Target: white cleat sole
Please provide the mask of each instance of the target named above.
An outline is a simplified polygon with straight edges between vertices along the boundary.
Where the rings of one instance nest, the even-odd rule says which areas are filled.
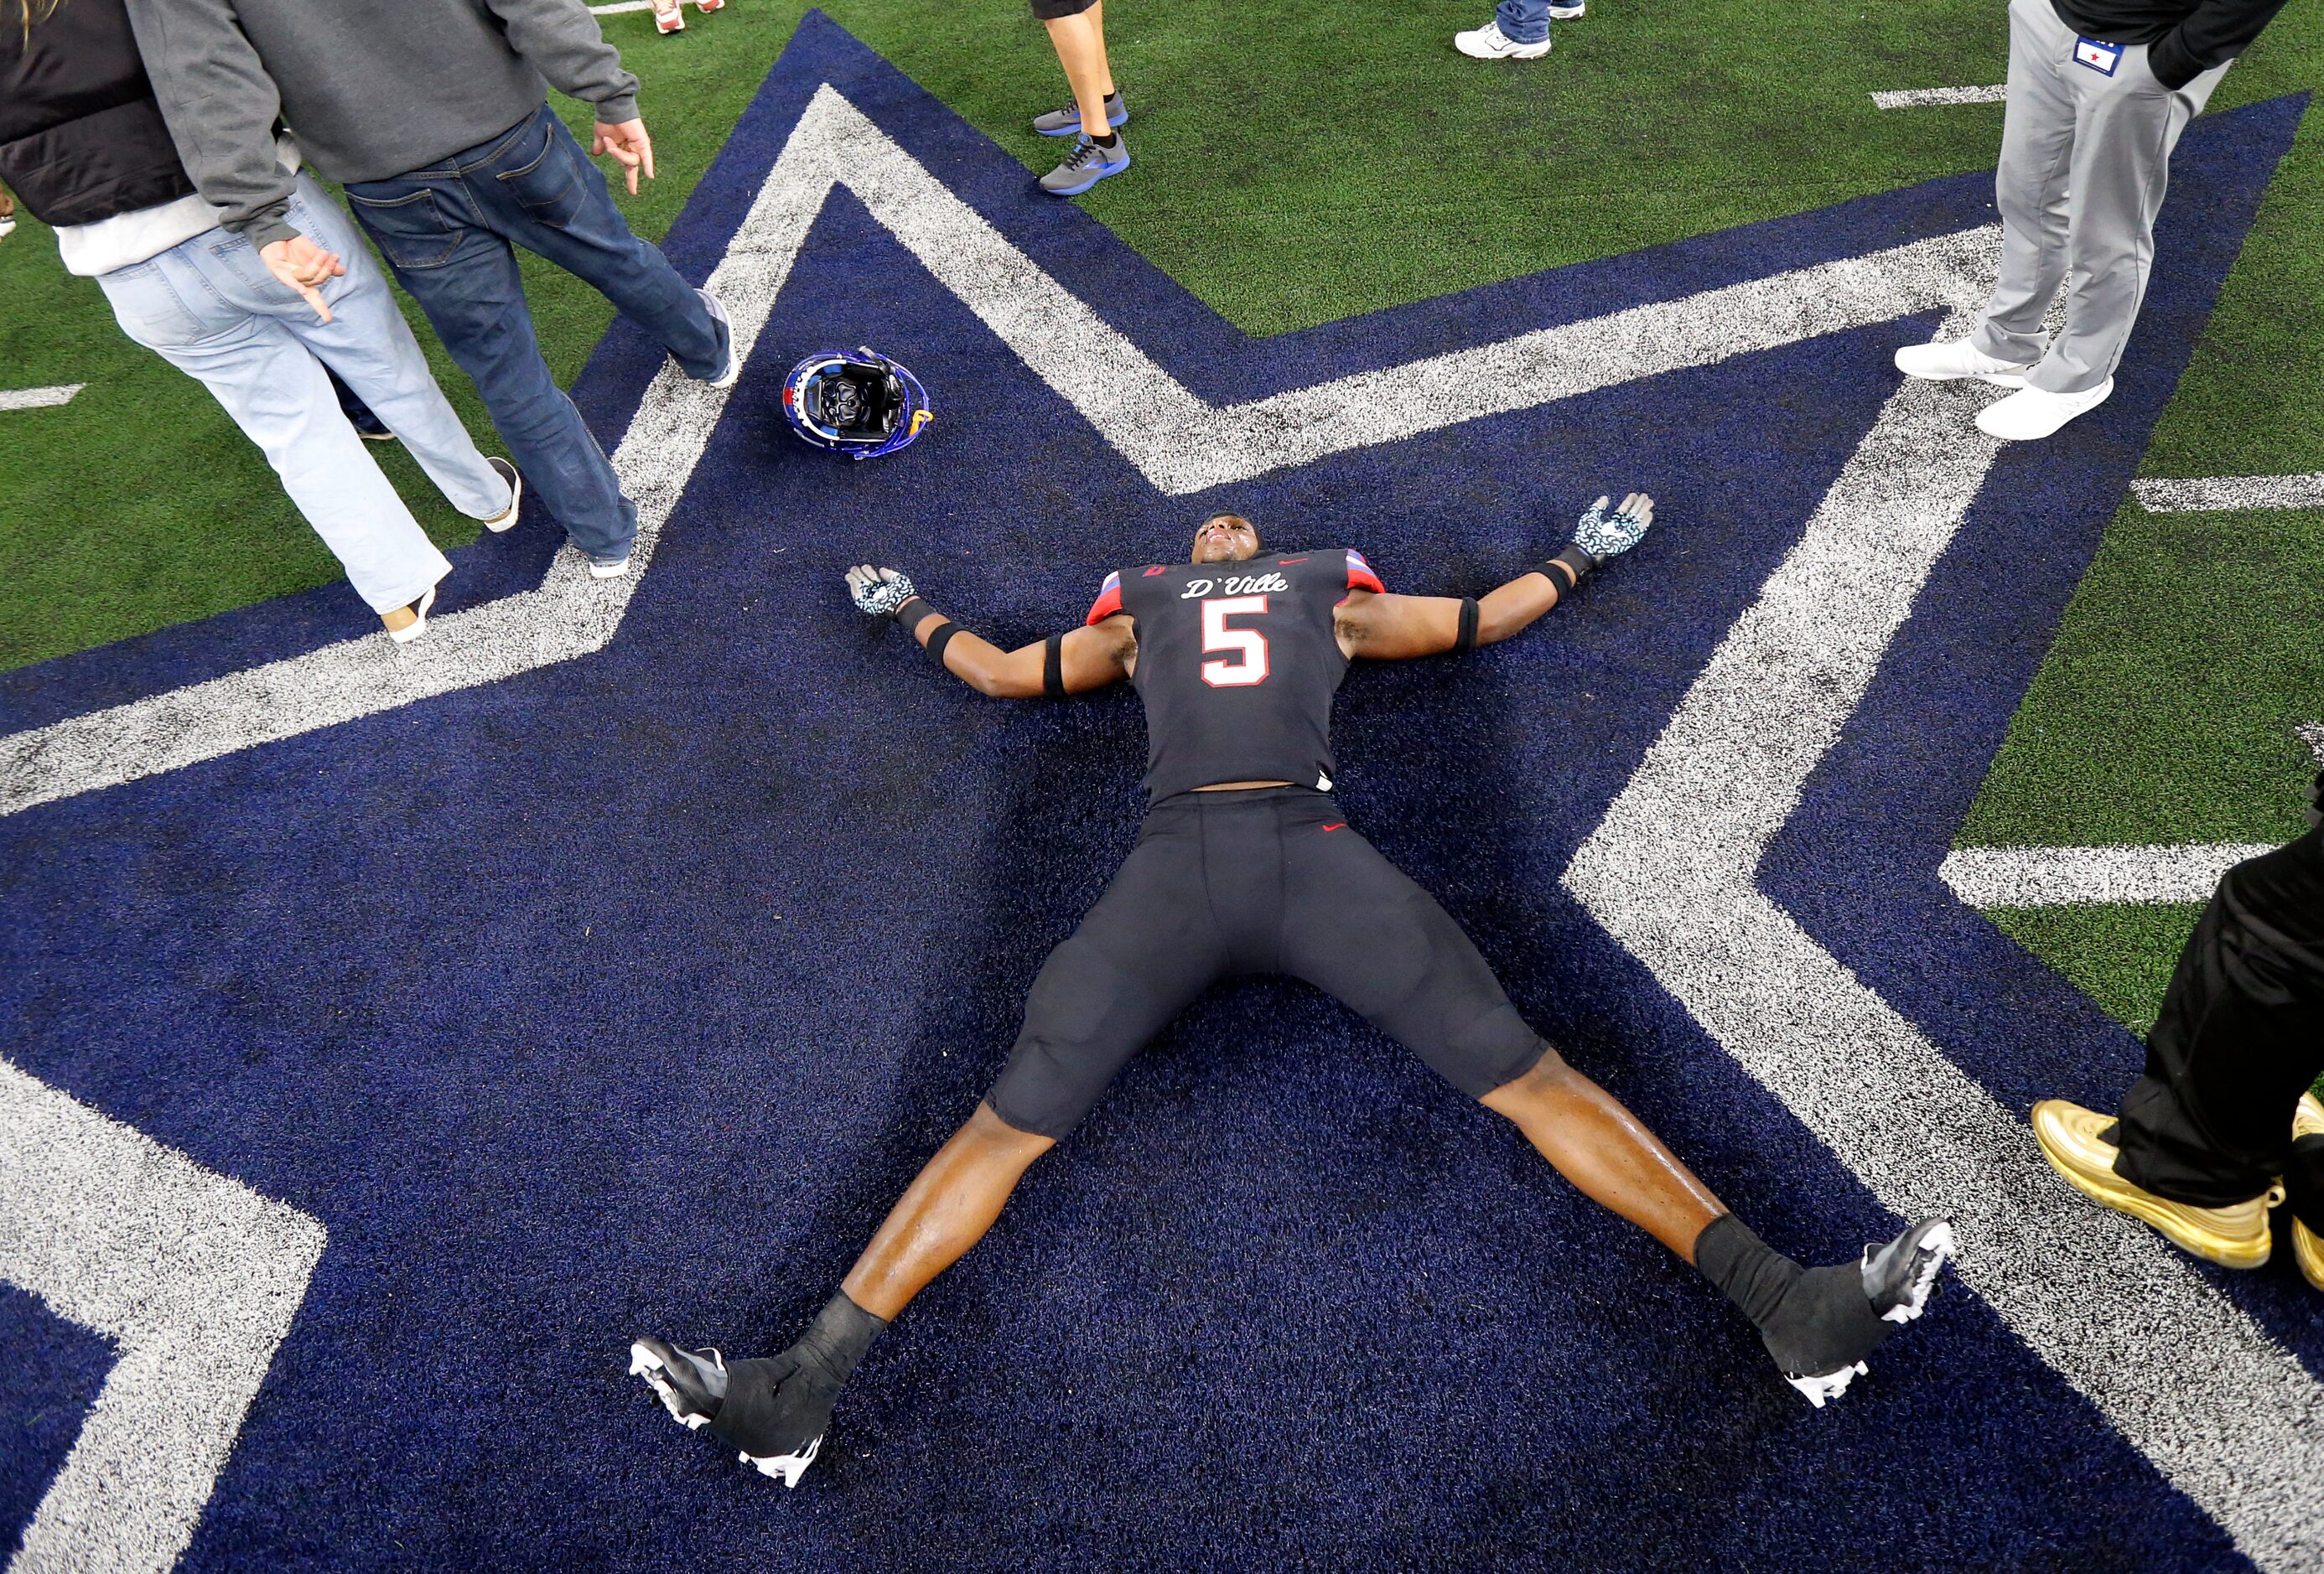
[[[690,1430],[696,1430],[708,1423],[708,1417],[684,1410],[682,1399],[664,1375],[665,1364],[641,1343],[633,1343],[631,1349],[632,1360],[630,1375],[642,1376],[659,1398],[673,1418]],[[715,1349],[713,1353],[723,1364],[723,1358]]]
[[[764,1458],[752,1456],[745,1452],[737,1455],[740,1462],[751,1465],[763,1475],[782,1480],[787,1489],[795,1488],[802,1476],[818,1455],[822,1438],[820,1434],[797,1453]]]
[[[1788,1376],[1786,1381],[1805,1396],[1812,1406],[1819,1409],[1845,1393],[1856,1376],[1868,1373],[1868,1364],[1860,1361],[1851,1367],[1844,1367],[1836,1372],[1819,1376]]]
[[[1901,1324],[1915,1320],[1923,1312],[1941,1271],[1958,1254],[1958,1241],[1950,1221],[1938,1223],[1923,1240],[1921,1248],[1929,1255],[1918,1270],[1905,1299],[1881,1315],[1885,1321]]]

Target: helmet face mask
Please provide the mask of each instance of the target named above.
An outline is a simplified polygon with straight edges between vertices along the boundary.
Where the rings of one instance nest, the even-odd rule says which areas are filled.
[[[809,356],[792,370],[784,384],[784,414],[794,433],[812,446],[861,459],[882,456],[909,444],[933,416],[924,389],[908,370],[867,347],[854,352],[830,352]]]

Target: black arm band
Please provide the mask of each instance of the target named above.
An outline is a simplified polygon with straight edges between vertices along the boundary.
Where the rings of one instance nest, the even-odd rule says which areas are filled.
[[[929,657],[940,667],[944,665],[944,651],[952,638],[962,631],[956,623],[947,620],[934,631],[926,643],[926,649]]]
[[[915,594],[890,614],[894,621],[908,633],[915,631],[918,622],[936,611],[923,599]]]
[[[1049,635],[1045,643],[1043,675],[1043,689],[1045,695],[1053,699],[1065,697],[1066,693],[1062,670],[1062,633]]]
[[[1480,617],[1480,606],[1476,598],[1462,598],[1460,603],[1458,628],[1453,652],[1462,654],[1468,653],[1475,648]]]
[[[1576,585],[1597,567],[1597,562],[1585,548],[1574,543],[1545,562],[1544,572],[1548,574],[1549,565],[1554,564],[1564,567],[1571,577],[1571,584],[1561,583],[1555,574],[1548,575],[1562,591]]]

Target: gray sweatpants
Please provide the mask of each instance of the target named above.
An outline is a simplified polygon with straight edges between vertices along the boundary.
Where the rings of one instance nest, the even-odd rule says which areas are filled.
[[[2113,374],[2140,308],[2153,257],[2153,227],[2165,192],[2169,156],[2189,121],[2201,109],[2228,67],[2214,67],[2175,91],[2163,87],[2149,70],[2146,46],[2124,46],[2112,76],[2077,61],[2077,36],[2045,0],[2012,0],[2006,110],[1996,190],[2005,236],[1998,281],[1973,338],[1977,349],[2006,361],[2033,365],[2028,385],[2052,392],[2080,392],[2098,387]],[[2062,281],[2069,290],[2063,332],[2046,345],[2042,322]]]

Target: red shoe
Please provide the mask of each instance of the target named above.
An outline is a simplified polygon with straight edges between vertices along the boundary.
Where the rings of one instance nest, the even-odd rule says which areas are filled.
[[[685,29],[682,11],[682,0],[653,0],[653,9],[658,33],[666,34]]]

